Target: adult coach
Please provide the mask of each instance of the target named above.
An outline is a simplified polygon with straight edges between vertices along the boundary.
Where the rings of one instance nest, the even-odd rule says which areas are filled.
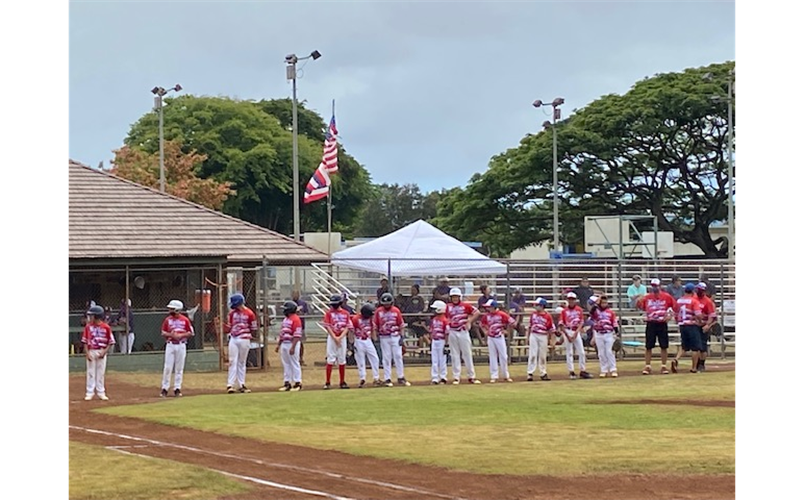
[[[661,352],[661,374],[668,374],[667,361],[667,353],[669,345],[668,322],[673,317],[673,311],[676,306],[676,301],[672,295],[660,289],[661,281],[657,277],[650,280],[651,291],[637,301],[637,308],[646,312],[645,345],[645,366],[642,372],[643,375],[650,375],[652,371],[651,363],[653,350],[658,342]]]
[[[480,311],[470,304],[462,301],[462,294],[460,288],[453,288],[449,290],[449,301],[446,305],[446,314],[449,320],[448,329],[448,340],[451,356],[453,376],[453,386],[460,383],[461,367],[462,359],[465,364],[469,383],[478,385],[482,382],[476,378],[474,363],[472,357],[469,328],[480,315]]]
[[[230,310],[228,321],[225,325],[225,330],[229,335],[228,353],[229,361],[227,393],[234,393],[236,384],[240,393],[248,393],[252,392],[245,385],[246,363],[253,334],[257,332],[257,319],[255,313],[245,305],[245,297],[240,293],[236,293],[231,296],[229,302]]]
[[[170,384],[171,373],[174,377],[174,397],[182,397],[181,389],[186,356],[187,338],[194,336],[194,329],[189,319],[180,312],[184,309],[184,305],[181,301],[173,299],[167,306],[169,313],[162,323],[161,334],[166,343],[161,390],[160,397],[167,397]]]

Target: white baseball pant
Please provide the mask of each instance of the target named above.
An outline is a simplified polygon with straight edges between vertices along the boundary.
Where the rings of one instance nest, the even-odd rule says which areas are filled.
[[[504,375],[503,378],[508,379],[509,377],[507,349],[505,336],[501,336],[497,337],[488,337],[488,348],[489,356],[490,378],[492,380],[497,380],[499,375],[499,366],[501,367]]]
[[[432,381],[437,381],[447,378],[446,354],[444,353],[445,343],[445,339],[440,339],[438,340],[432,340],[431,345],[431,361],[432,359],[431,373]]]
[[[301,383],[302,379],[301,367],[299,357],[301,342],[298,342],[293,354],[290,353],[290,348],[293,343],[289,341],[287,342],[283,342],[280,347],[280,355],[283,366],[283,372],[284,382],[293,383]]]
[[[186,343],[175,344],[167,342],[165,348],[165,352],[163,372],[162,383],[162,389],[169,390],[171,373],[174,373],[174,389],[182,389],[183,372],[186,358]]]
[[[251,339],[234,337],[230,336],[228,351],[229,358],[228,381],[227,385],[234,388],[245,386],[246,364],[251,342]]]
[[[613,332],[603,333],[594,332],[594,338],[597,349],[600,368],[600,373],[609,373],[617,371],[616,364],[616,357],[613,349],[613,345],[615,341],[615,336]]]
[[[536,334],[529,334],[529,354],[527,372],[528,375],[533,375],[536,369],[539,368],[539,375],[542,376],[547,374],[548,335]]]
[[[120,350],[119,352],[123,354],[131,354],[134,342],[135,336],[134,332],[129,332],[128,334],[124,333],[119,333],[119,342],[118,342]]]
[[[89,358],[86,362],[87,367],[86,386],[86,396],[91,397],[96,393],[100,396],[105,394],[105,372],[108,355],[100,359],[101,350],[95,349],[89,349]]]
[[[566,351],[566,358],[567,368],[569,372],[574,372],[574,354],[577,354],[579,359],[579,367],[580,371],[586,371],[586,352],[585,352],[582,338],[583,332],[576,336],[574,342],[569,342],[567,336],[565,336],[564,343]]]
[[[402,350],[400,343],[400,336],[379,336],[380,340],[383,360],[384,380],[391,380],[392,364],[392,360],[396,368],[397,378],[404,378],[404,370]]]
[[[448,341],[450,349],[453,375],[454,379],[460,379],[461,371],[461,361],[463,360],[466,367],[468,379],[475,379],[475,372],[471,349],[471,341],[469,332],[466,330],[460,330],[448,329]]]
[[[328,335],[326,343],[326,363],[332,365],[338,364],[339,365],[346,365],[347,337],[342,337],[338,345],[335,340],[330,336]]]
[[[373,380],[379,380],[379,358],[373,342],[369,339],[359,339],[355,338],[355,356],[357,368],[360,380],[366,380],[366,361],[368,357],[373,376]]]

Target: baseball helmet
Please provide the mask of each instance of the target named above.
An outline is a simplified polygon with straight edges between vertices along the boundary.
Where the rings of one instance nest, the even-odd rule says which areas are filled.
[[[450,289],[449,294],[450,297],[455,296],[462,297],[462,293],[460,289],[456,287],[454,287]]]
[[[343,299],[344,300],[342,295],[332,295],[330,298],[329,305],[332,306],[339,306],[343,303]]]
[[[689,282],[685,284],[684,291],[687,293],[695,292],[694,291],[696,287],[695,283]]]
[[[366,303],[361,306],[360,312],[362,317],[367,319],[371,317],[374,314],[375,310],[375,306],[370,303]]]
[[[185,308],[182,302],[178,300],[174,299],[170,301],[166,307],[173,310],[179,311]]]
[[[707,290],[707,284],[703,282],[699,282],[696,286],[696,289],[699,290]]]
[[[88,315],[92,315],[96,318],[101,319],[104,317],[104,308],[98,305],[92,305],[87,312]]]
[[[535,305],[538,305],[543,307],[543,308],[547,307],[548,303],[549,302],[545,299],[541,297],[538,297],[535,301]]]
[[[386,292],[381,295],[380,300],[379,300],[381,305],[390,305],[393,303],[394,299],[392,295],[390,293]]]
[[[229,302],[229,306],[232,310],[233,309],[245,303],[245,297],[240,293],[235,293],[230,297]]]
[[[446,312],[446,303],[440,300],[435,300],[431,306],[430,306],[437,314],[441,314]]]
[[[288,300],[290,301],[285,301],[283,305],[283,313],[285,314],[289,314],[297,312],[298,306],[296,302],[292,301]]]
[[[600,300],[600,298],[596,295],[592,295],[587,301],[589,305],[595,305],[599,304]]]

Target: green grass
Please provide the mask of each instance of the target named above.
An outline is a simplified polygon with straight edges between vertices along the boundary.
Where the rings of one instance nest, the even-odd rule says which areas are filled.
[[[623,377],[617,380],[557,381],[549,383],[445,386],[339,391],[313,391],[285,394],[273,392],[247,395],[206,395],[142,405],[115,407],[102,410],[107,413],[138,418],[236,436],[344,451],[353,454],[396,459],[482,473],[573,475],[584,473],[735,473],[735,408],[680,405],[614,404],[610,401],[653,399],[735,400],[735,372],[712,372],[697,376]]]
[[[162,459],[142,457],[127,455],[101,447],[75,442],[69,442],[69,499],[74,500],[145,500],[164,499],[179,500],[183,499],[204,500],[213,500],[220,497],[250,491],[250,487],[242,483],[206,469]],[[100,469],[117,472],[111,474],[99,474]]]

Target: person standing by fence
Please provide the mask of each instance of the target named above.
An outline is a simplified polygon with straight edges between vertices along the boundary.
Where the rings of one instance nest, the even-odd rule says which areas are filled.
[[[539,368],[540,380],[546,381],[550,381],[547,371],[547,358],[549,342],[549,336],[556,333],[553,321],[551,315],[544,310],[548,303],[546,299],[540,297],[535,300],[535,310],[531,315],[529,325],[529,351],[527,371],[527,381],[533,381],[533,373]]]
[[[584,379],[588,379],[592,378],[586,370],[586,354],[583,343],[582,334],[584,330],[584,310],[577,304],[577,295],[573,292],[568,292],[566,296],[567,302],[567,307],[563,308],[560,315],[559,329],[564,337],[565,342],[566,358],[567,367],[570,379],[577,379],[574,367],[574,355],[577,354],[579,361],[579,376]]]
[[[447,307],[444,301],[438,300],[431,305],[434,314],[430,322],[429,331],[431,346],[431,371],[432,385],[442,384],[446,384],[447,369],[446,365],[447,361],[445,351],[445,340],[449,321],[445,313]]]
[[[252,392],[245,385],[246,363],[253,334],[258,331],[257,319],[255,313],[245,305],[245,297],[240,293],[235,293],[230,298],[229,305],[231,309],[228,318],[228,322],[223,326],[230,337],[228,347],[229,363],[227,393],[234,393],[236,383],[239,387],[238,392],[247,393]]]
[[[667,353],[669,345],[668,322],[673,316],[673,311],[677,301],[668,293],[661,290],[660,286],[661,282],[659,278],[654,278],[650,280],[651,289],[649,293],[637,301],[638,309],[644,310],[646,314],[645,343],[645,366],[642,372],[643,375],[650,375],[652,370],[651,365],[653,348],[659,343],[661,354],[661,374],[668,374],[667,361]]]
[[[82,336],[81,341],[84,346],[87,370],[86,381],[86,390],[85,401],[91,401],[96,393],[101,400],[105,401],[109,400],[105,390],[105,375],[108,350],[116,343],[111,328],[103,319],[105,315],[104,309],[98,305],[92,305],[87,312],[87,321]]]
[[[302,322],[297,313],[298,307],[297,303],[293,300],[284,302],[283,309],[284,316],[275,352],[279,352],[283,366],[283,376],[284,382],[283,386],[279,388],[279,392],[285,392],[298,391],[302,389],[302,378],[298,347],[301,347],[302,331]]]
[[[184,307],[183,302],[173,299],[167,306],[169,314],[162,323],[161,334],[166,341],[162,383],[160,397],[167,397],[171,374],[174,376],[174,397],[182,397],[181,389],[186,356],[187,338],[194,336],[194,329],[189,319],[180,312]]]
[[[451,355],[453,375],[454,379],[452,383],[457,386],[460,382],[461,368],[462,359],[466,367],[469,384],[478,384],[482,383],[476,377],[471,348],[469,329],[480,315],[480,311],[470,304],[462,301],[462,294],[460,288],[453,288],[449,290],[449,301],[446,305],[446,313],[449,320],[448,331],[448,341]]]
[[[131,354],[135,338],[133,317],[133,313],[131,307],[131,299],[121,299],[120,309],[115,319],[113,324],[125,326],[125,331],[119,333],[119,349],[121,354]]]
[[[509,314],[504,311],[498,309],[498,302],[494,299],[490,299],[484,306],[485,310],[485,314],[481,317],[480,326],[488,340],[489,365],[490,373],[490,383],[496,383],[500,372],[503,372],[503,379],[507,382],[513,382],[510,376],[508,366],[508,357],[506,341],[507,336],[510,337],[516,322]]]

